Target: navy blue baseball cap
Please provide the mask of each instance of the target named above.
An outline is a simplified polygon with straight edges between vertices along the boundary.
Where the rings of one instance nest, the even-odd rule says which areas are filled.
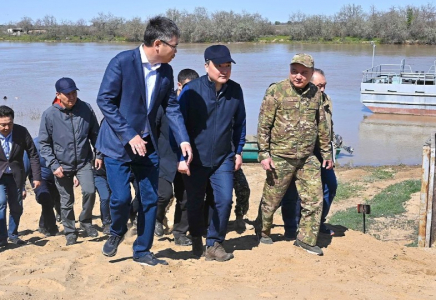
[[[56,82],[55,87],[57,92],[60,93],[67,94],[73,91],[78,90],[79,90],[76,85],[72,78],[63,77]]]
[[[209,47],[205,49],[204,55],[205,61],[211,61],[215,64],[219,64],[231,62],[236,63],[231,57],[229,49],[226,46],[222,45],[214,45]]]

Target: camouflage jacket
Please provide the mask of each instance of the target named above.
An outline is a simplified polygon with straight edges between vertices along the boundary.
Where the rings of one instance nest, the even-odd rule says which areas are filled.
[[[332,111],[333,109],[331,97],[324,93],[322,93],[323,99],[323,105],[327,122],[329,130],[329,132],[330,140],[333,141],[334,139],[333,121],[332,116]]]
[[[287,79],[271,85],[266,92],[260,110],[257,133],[259,150],[259,161],[268,158],[273,155],[294,159],[301,159],[310,156],[313,152],[316,143],[319,142],[320,150],[322,156],[324,160],[331,160],[330,135],[325,113],[322,104],[322,97],[316,86],[311,83],[304,91],[299,93],[291,84],[289,79]]]

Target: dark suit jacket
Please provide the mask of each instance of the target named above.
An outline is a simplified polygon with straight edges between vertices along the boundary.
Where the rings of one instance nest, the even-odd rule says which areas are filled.
[[[160,157],[159,168],[159,177],[164,179],[169,182],[173,182],[177,171],[177,164],[179,160],[179,154],[177,149],[173,149],[173,145],[169,142],[173,139],[169,137],[172,134],[169,129],[168,119],[164,113],[162,107],[160,107],[157,114],[156,120],[156,124],[158,132],[158,144]]]
[[[156,123],[156,115],[160,104],[164,108],[176,140],[179,144],[184,141],[189,141],[175,92],[173,91],[174,85],[173,72],[170,65],[163,63],[157,70],[156,83],[149,108],[146,107],[146,93],[143,68],[141,60],[139,48],[121,52],[110,61],[103,78],[97,98],[97,103],[105,118],[101,126],[96,145],[97,149],[107,156],[122,161],[129,162],[135,157],[128,142],[136,135],[142,136],[146,123],[154,148],[158,151]]]
[[[33,180],[41,181],[41,170],[39,157],[31,136],[26,128],[18,124],[14,124],[12,134],[12,146],[8,161],[2,147],[0,147],[0,177],[2,176],[8,166],[11,168],[13,176],[18,188],[23,187],[26,178],[23,160],[24,151],[26,151],[30,160],[30,165],[33,177]]]

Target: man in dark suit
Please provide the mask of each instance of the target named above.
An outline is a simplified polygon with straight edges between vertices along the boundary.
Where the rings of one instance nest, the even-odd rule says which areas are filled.
[[[138,237],[133,245],[133,260],[141,264],[146,265],[168,264],[166,261],[157,259],[150,251],[152,244],[156,214],[157,192],[159,168],[156,122],[156,114],[161,104],[165,111],[175,138],[188,162],[192,161],[192,151],[174,90],[173,70],[168,63],[175,57],[180,33],[174,22],[164,17],[151,18],[144,33],[144,43],[138,48],[120,53],[111,60],[104,75],[98,95],[97,103],[105,117],[100,130],[96,147],[105,156],[104,161],[106,168],[109,186],[112,192],[110,203],[112,221],[109,238],[101,250],[105,256],[114,256],[127,230],[131,197],[129,178],[132,171],[139,183],[140,197],[137,224]]]
[[[33,177],[33,182],[34,188],[39,188],[41,179],[41,171],[38,153],[31,136],[26,128],[17,124],[14,125],[14,111],[6,105],[0,106],[0,139],[1,143],[0,158],[0,246],[6,246],[8,236],[10,242],[17,245],[26,244],[18,236],[18,228],[21,215],[23,211],[22,198],[22,194],[25,182],[25,176],[23,158],[24,151],[26,151],[30,160],[30,164]],[[6,212],[7,204],[9,204],[10,215],[9,220],[9,230],[7,230],[6,219]]]

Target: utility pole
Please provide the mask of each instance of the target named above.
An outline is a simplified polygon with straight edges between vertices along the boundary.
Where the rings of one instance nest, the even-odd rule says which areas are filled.
[[[373,48],[372,61],[372,69],[374,66],[374,61],[375,51],[376,45],[374,41],[371,41],[371,44]]]

